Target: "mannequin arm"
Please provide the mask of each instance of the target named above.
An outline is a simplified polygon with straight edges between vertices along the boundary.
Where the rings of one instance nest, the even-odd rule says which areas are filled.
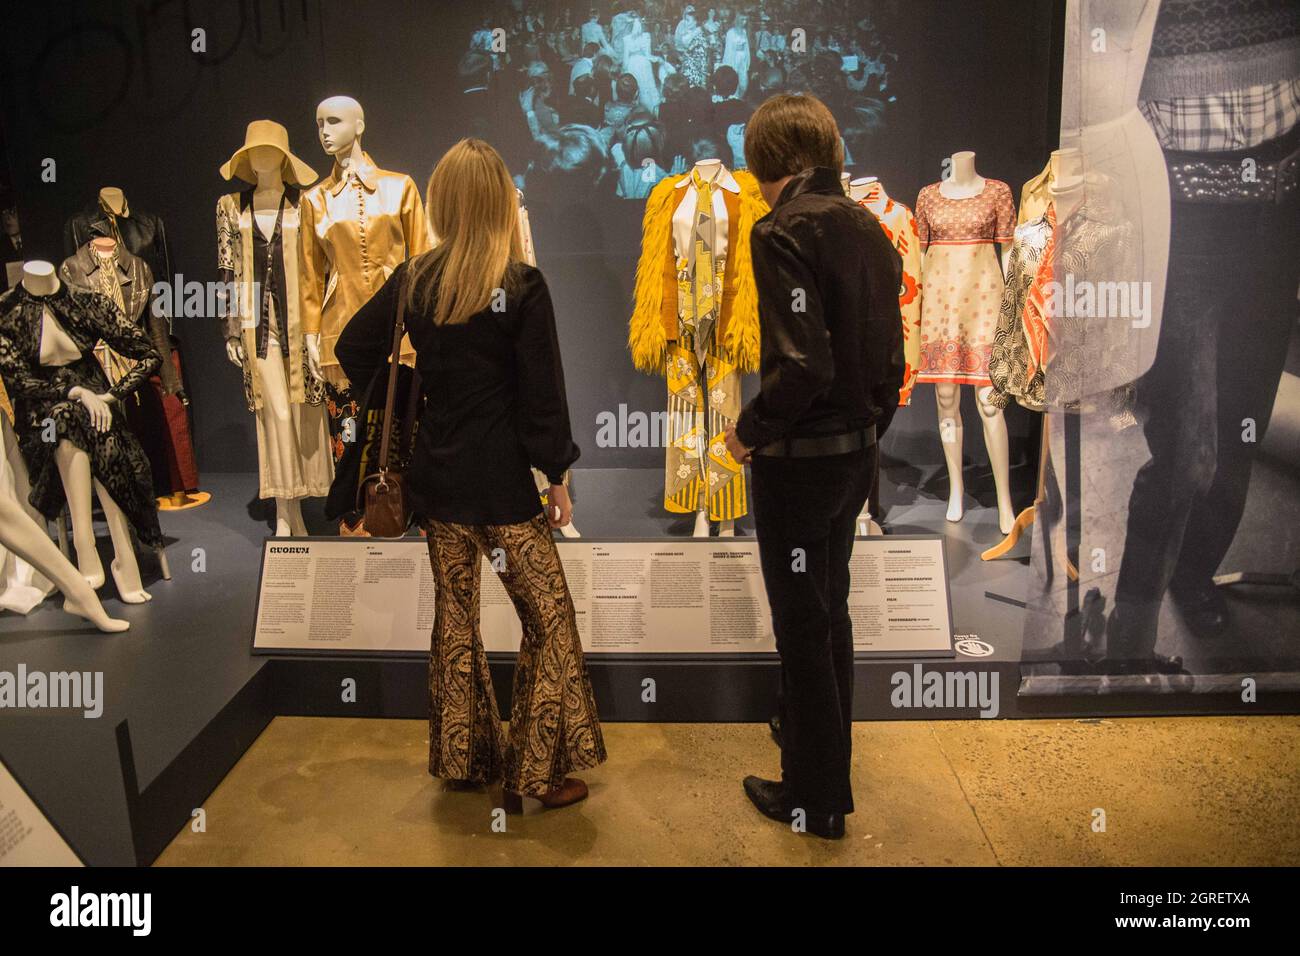
[[[80,386],[75,386],[69,390],[68,395],[69,399],[80,402],[88,413],[92,426],[99,432],[107,432],[112,425],[112,411],[110,405],[114,397],[110,394],[97,395],[90,390]]]
[[[242,367],[246,357],[246,353],[241,340],[236,337],[226,338],[225,344],[227,357],[231,363]]]
[[[307,352],[309,371],[315,379],[320,380],[324,377],[321,368],[320,343],[320,337],[319,333],[304,334],[304,342]]]

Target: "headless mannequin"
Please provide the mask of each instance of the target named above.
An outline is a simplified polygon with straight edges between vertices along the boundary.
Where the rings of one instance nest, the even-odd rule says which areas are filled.
[[[282,176],[283,155],[273,146],[258,146],[249,151],[249,162],[257,178],[252,200],[253,228],[257,229],[269,240],[273,233],[285,191]],[[276,510],[275,533],[276,537],[295,536],[307,536],[307,531],[301,510],[301,499],[277,497],[275,501]],[[246,353],[242,342],[237,336],[226,339],[226,352],[230,361],[241,368],[246,360]],[[308,351],[312,374],[319,375],[319,336],[309,336]],[[281,449],[280,454],[284,459],[297,454],[297,449]],[[279,335],[288,334],[281,324]],[[282,324],[286,317],[276,316]]]
[[[964,484],[962,473],[963,426],[960,411],[960,386],[952,383],[936,384],[936,401],[941,439],[950,480],[950,494],[946,517],[951,522],[961,521],[964,511]],[[996,489],[999,529],[1004,536],[1011,531],[1015,519],[1009,494],[1009,441],[1002,410],[988,403],[987,399],[991,386],[976,388],[976,401],[980,412],[986,446],[993,472]],[[967,199],[979,195],[985,187],[986,180],[976,172],[974,151],[960,151],[952,155],[952,175],[939,185],[940,194],[949,199]],[[1000,265],[1004,270],[1011,243],[1001,243]]]
[[[105,576],[96,546],[91,514],[91,490],[96,490],[108,525],[115,555],[110,568],[123,603],[143,603],[152,599],[142,584],[129,527],[125,516],[104,487],[92,478],[88,454],[67,440],[61,440],[55,448],[55,458],[71,513],[74,543],[80,572],[92,590],[102,586]],[[43,310],[40,344],[40,363],[44,366],[65,366],[80,358],[80,351],[48,310]],[[111,423],[113,398],[108,393],[98,395],[77,385],[68,392],[68,399],[81,402],[89,414],[93,425],[101,431],[107,430]],[[23,287],[34,296],[47,296],[59,291],[60,284],[52,264],[34,260],[24,266]],[[82,601],[75,612],[82,613],[86,606]]]
[[[100,189],[99,197],[103,205],[107,207],[115,216],[125,216],[129,215],[125,196],[123,190],[117,187],[106,186]]]
[[[874,176],[867,176],[855,179],[849,181],[847,192],[849,198],[855,202],[861,202],[869,193],[872,185],[878,181],[878,177]]]
[[[879,179],[875,176],[865,176],[847,182],[846,191],[849,198],[856,203],[860,203],[870,192],[872,187]],[[865,504],[864,508],[858,519],[858,535],[880,535],[884,532],[879,523],[875,521]]]
[[[713,158],[701,160],[694,165],[693,172],[697,172],[702,181],[709,183],[714,182],[722,173],[722,163],[720,159]],[[694,537],[708,537],[710,533],[707,500],[704,500],[702,507],[697,511],[693,533]],[[727,519],[719,522],[719,537],[731,537],[735,535],[734,520]]]

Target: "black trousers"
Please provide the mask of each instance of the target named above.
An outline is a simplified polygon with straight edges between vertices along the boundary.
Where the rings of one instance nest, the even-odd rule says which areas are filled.
[[[1136,475],[1129,504],[1125,547],[1115,599],[1132,607],[1131,647],[1111,649],[1125,656],[1146,657],[1155,646],[1157,617],[1165,591],[1207,588],[1232,543],[1245,508],[1253,459],[1268,425],[1295,320],[1298,276],[1300,205],[1294,197],[1286,203],[1225,205],[1173,202],[1167,291],[1155,362],[1136,385],[1137,405],[1151,457]]]
[[[794,804],[812,813],[853,812],[850,778],[853,653],[852,627],[848,609],[849,565],[857,519],[868,496],[876,471],[877,447],[841,455],[810,458],[753,457],[752,503],[765,587],[771,609],[782,678],[782,776]]]

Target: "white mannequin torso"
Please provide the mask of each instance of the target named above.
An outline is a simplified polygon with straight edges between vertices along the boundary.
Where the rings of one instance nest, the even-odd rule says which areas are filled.
[[[872,185],[877,181],[878,177],[874,176],[868,176],[852,180],[849,185],[849,197],[855,202],[861,202],[869,193]]]
[[[66,366],[78,360],[82,356],[79,349],[48,308],[42,308],[39,361],[41,365],[53,367]],[[58,292],[60,284],[52,264],[37,260],[24,264],[22,285],[32,295],[42,297]]]
[[[728,227],[728,216],[726,202],[722,194],[724,189],[723,183],[731,179],[729,172],[719,159],[705,159],[695,164],[691,173],[698,173],[702,181],[710,183],[716,187],[712,194],[715,233],[714,246],[714,262],[724,262],[727,255]],[[687,258],[692,248],[692,237],[696,207],[696,193],[692,181],[689,177],[681,188],[687,191],[673,217],[673,235],[675,252],[678,257]]]
[[[958,200],[972,198],[981,194],[986,184],[986,180],[976,172],[974,164],[975,154],[971,151],[961,151],[951,155],[952,173],[950,177],[941,181],[939,185],[939,193],[947,198]]]

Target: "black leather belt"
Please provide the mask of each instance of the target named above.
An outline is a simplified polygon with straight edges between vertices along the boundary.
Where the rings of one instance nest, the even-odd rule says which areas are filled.
[[[798,437],[783,439],[755,450],[752,454],[773,457],[790,457],[797,458],[829,456],[849,453],[870,448],[876,444],[876,430],[873,424],[867,428],[840,434],[822,437]]]

